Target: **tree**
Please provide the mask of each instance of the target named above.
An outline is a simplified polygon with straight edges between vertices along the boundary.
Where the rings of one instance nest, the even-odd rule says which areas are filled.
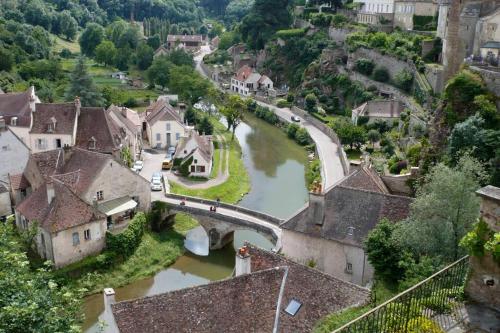
[[[146,44],[144,43],[140,43],[137,49],[136,54],[136,59],[138,68],[142,70],[145,70],[150,67],[153,61],[153,56],[154,52],[152,48]]]
[[[213,126],[208,117],[209,116],[204,116],[201,120],[197,127],[198,131],[200,134],[211,135],[213,134]]]
[[[376,67],[373,73],[373,76],[374,80],[381,82],[387,82],[390,80],[390,76],[389,72],[386,67]]]
[[[82,53],[87,56],[93,56],[96,48],[102,41],[104,37],[104,31],[103,27],[98,24],[94,23],[89,23],[79,39],[79,43],[81,48]]]
[[[181,99],[188,100],[192,103],[196,103],[201,98],[205,96],[209,93],[211,86],[210,82],[203,77],[190,66],[177,66],[173,65],[170,71],[170,82],[169,87],[173,92],[178,94],[181,98]]]
[[[361,73],[368,76],[371,75],[375,66],[375,65],[372,60],[363,58],[358,58],[360,59],[356,60],[355,65],[356,70]]]
[[[76,36],[78,28],[78,24],[69,11],[65,10],[58,15],[58,22],[57,20],[59,30],[59,34],[63,35],[64,36],[69,40],[73,40]]]
[[[371,263],[375,270],[377,276],[387,281],[394,282],[398,281],[403,276],[403,271],[399,265],[399,263],[402,257],[402,247],[395,236],[394,231],[401,226],[386,219],[382,219],[369,233],[366,239],[365,244],[369,262]]]
[[[194,63],[192,54],[191,54],[187,52],[182,49],[175,49],[170,52],[167,57],[170,62],[178,66],[182,66],[184,65],[189,66],[193,66]]]
[[[438,257],[445,261],[457,260],[463,253],[459,247],[459,242],[479,216],[479,200],[475,192],[486,178],[482,164],[468,155],[464,155],[458,162],[457,166],[453,168],[449,167],[442,163],[435,165],[425,177],[422,185],[418,188],[415,200],[412,204],[410,214],[407,221],[400,230],[399,236],[402,242],[416,254],[420,256],[427,255],[431,257]]]
[[[117,52],[115,45],[111,41],[105,40],[104,40],[96,47],[95,52],[95,60],[99,63],[101,63],[105,65],[112,65],[114,62]]]
[[[11,223],[0,223],[0,267],[2,267],[2,274],[0,274],[0,320],[0,332],[79,332],[80,311],[78,301],[80,294],[66,287],[59,286],[53,279],[47,266],[34,271],[30,269],[29,261],[23,246],[19,241]]]
[[[317,100],[316,96],[312,93],[308,93],[305,98],[305,102],[306,110],[310,112],[312,112],[314,111],[317,104]]]
[[[254,4],[254,0],[232,0],[226,8],[225,12],[225,16],[224,18],[226,22],[230,24],[234,22],[241,22],[242,18],[246,16],[250,11]]]
[[[149,37],[148,37],[147,41],[147,45],[148,45],[154,50],[158,49],[161,44],[161,40],[159,35],[157,34],[154,35]]]
[[[355,145],[359,148],[366,140],[366,130],[362,127],[354,125],[352,123],[348,123],[336,129],[335,130],[340,140],[343,145],[349,145],[352,150]]]
[[[196,114],[193,108],[192,109],[191,107],[186,110],[184,117],[185,122],[187,122],[187,124],[192,125],[196,123]]]
[[[230,95],[227,102],[225,106],[221,107],[220,111],[226,119],[228,126],[228,130],[232,129],[232,140],[234,140],[234,136],[236,128],[240,124],[243,119],[243,111],[245,106],[244,102],[239,95]]]
[[[473,103],[476,109],[479,114],[485,121],[485,128],[496,129],[500,124],[500,112],[498,111],[494,102],[494,99],[486,95],[479,95],[474,97]]]
[[[92,79],[88,73],[84,57],[80,57],[73,71],[70,75],[70,83],[66,91],[65,96],[66,101],[73,101],[75,97],[79,97],[81,102],[83,106],[100,106],[104,105],[104,101],[100,92],[98,91],[93,82]]]
[[[0,71],[10,71],[14,63],[14,58],[11,52],[8,50],[4,48],[0,47]]]
[[[368,131],[367,136],[368,140],[372,143],[372,147],[374,147],[374,143],[379,141],[381,139],[381,135],[377,130],[373,129]]]
[[[265,44],[274,34],[278,30],[288,28],[291,22],[291,16],[289,10],[290,0],[255,0],[253,7],[248,14],[244,17],[240,26],[240,31],[245,42],[253,49],[263,49]]]
[[[158,85],[163,88],[167,86],[169,82],[170,78],[170,71],[173,65],[166,57],[159,57],[154,59],[152,64],[147,71],[146,75],[150,84],[153,85]]]
[[[406,92],[410,92],[413,85],[413,82],[414,78],[412,73],[406,69],[403,69],[395,75],[395,78],[394,78],[396,86],[398,86],[398,87]]]

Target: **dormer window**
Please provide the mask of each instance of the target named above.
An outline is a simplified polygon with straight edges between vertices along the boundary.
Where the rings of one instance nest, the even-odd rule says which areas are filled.
[[[96,144],[97,140],[93,137],[92,136],[89,140],[88,145],[88,149],[91,150],[95,150],[96,148]]]
[[[48,126],[48,132],[50,133],[54,132],[54,125],[51,123],[49,123]]]
[[[11,120],[11,126],[17,126],[17,117],[12,117]]]
[[[49,133],[53,133],[55,131],[57,120],[56,121],[55,117],[51,117],[47,125],[48,125],[48,131]]]

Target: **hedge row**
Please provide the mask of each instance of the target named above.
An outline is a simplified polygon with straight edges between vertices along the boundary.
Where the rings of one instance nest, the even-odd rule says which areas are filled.
[[[120,233],[115,235],[108,231],[106,234],[106,248],[107,250],[127,257],[133,254],[135,250],[139,245],[142,239],[146,225],[146,217],[144,213],[140,212],[135,216],[124,231]]]

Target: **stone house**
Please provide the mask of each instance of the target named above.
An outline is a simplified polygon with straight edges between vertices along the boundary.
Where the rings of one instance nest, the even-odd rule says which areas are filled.
[[[110,288],[104,289],[104,298],[105,310],[102,319],[106,322],[105,333],[153,332],[159,327],[165,332],[204,332],[208,333],[229,332],[310,332],[319,319],[346,308],[363,305],[369,301],[369,290],[341,280],[323,273],[315,269],[296,263],[283,256],[253,246],[247,245],[239,250],[236,259],[236,277],[214,282],[207,284],[123,302],[115,303],[114,290]]]
[[[362,104],[358,107],[352,110],[351,119],[353,124],[357,125],[360,117],[368,117],[368,123],[371,123],[377,120],[381,120],[390,124],[399,121],[400,116],[404,109],[404,106],[402,102],[398,100],[372,100]]]
[[[18,137],[30,148],[30,143],[29,132],[31,124],[31,113],[35,108],[35,103],[41,103],[35,92],[35,88],[32,86],[24,92],[20,93],[8,93],[0,95],[0,116],[3,116],[5,123],[17,137]]]
[[[160,45],[155,51],[153,57],[154,58],[161,57],[159,56],[164,56],[168,55],[169,52],[167,48],[164,47],[166,46]]]
[[[357,13],[357,23],[376,25],[381,24],[384,20],[392,22],[394,14],[394,0],[354,0],[354,3],[359,3],[360,7]]]
[[[258,74],[251,66],[243,65],[231,80],[231,91],[238,93],[244,96],[248,96],[260,90],[262,91],[269,90],[273,89],[273,82],[270,78],[265,75]]]
[[[489,15],[480,18],[476,24],[476,35],[474,41],[473,53],[476,55],[480,55],[483,59],[487,58],[489,53],[498,58],[498,54],[500,45],[500,8],[499,8]]]
[[[416,18],[423,17],[428,17],[432,18],[437,15],[438,9],[437,0],[404,0],[400,1],[396,0],[394,3],[394,26],[399,27],[404,30],[414,30],[414,22]]]
[[[179,112],[172,107],[165,99],[159,99],[146,109],[145,125],[147,138],[151,147],[165,149],[169,147],[175,147],[181,138],[181,137],[185,136],[186,128],[181,117]]]
[[[411,198],[395,195],[391,195],[377,173],[371,168],[363,166],[346,177],[324,193],[318,189],[310,193],[309,204],[295,215],[281,225],[283,230],[282,241],[282,251],[289,257],[302,263],[314,262],[317,268],[326,273],[346,281],[365,286],[373,278],[374,270],[368,261],[364,248],[364,241],[367,235],[377,224],[381,219],[386,218],[393,222],[397,222],[404,219],[408,216]]]
[[[104,237],[107,229],[118,231],[126,227],[135,210],[149,211],[151,198],[149,182],[115,160],[112,156],[75,147],[66,148],[31,154],[23,174],[29,184],[30,194],[16,206],[16,223],[19,228],[26,228],[35,221],[39,223],[39,231],[36,241],[39,254],[43,257],[54,261],[55,266],[60,267],[79,260],[88,255],[99,252],[104,245]]]
[[[213,163],[213,154],[214,150],[211,136],[203,135],[199,135],[196,130],[190,130],[188,137],[184,137],[180,140],[175,154],[174,159],[180,159],[182,160],[181,164],[192,159],[192,160],[188,168],[191,176],[208,178],[210,175]]]
[[[203,38],[202,35],[168,35],[165,47],[166,45],[167,50],[171,50],[178,47],[181,47],[189,51],[198,51],[201,46],[203,42]]]
[[[128,108],[111,105],[107,111],[107,116],[115,125],[118,129],[120,133],[124,133],[125,135],[121,141],[122,149],[127,147],[134,161],[140,157],[142,146],[142,122],[141,118],[137,112]]]

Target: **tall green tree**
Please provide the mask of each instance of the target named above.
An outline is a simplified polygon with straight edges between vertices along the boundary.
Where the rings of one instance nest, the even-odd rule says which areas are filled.
[[[138,68],[142,70],[145,70],[150,67],[153,61],[153,56],[154,52],[152,48],[145,43],[140,43],[136,51],[136,60]]]
[[[70,83],[65,93],[65,99],[68,101],[72,101],[78,96],[83,106],[100,106],[104,105],[104,101],[101,94],[96,87],[93,82],[91,77],[88,73],[84,57],[80,57],[73,71],[70,76]]]
[[[245,42],[253,49],[263,49],[265,44],[273,35],[278,30],[288,28],[291,22],[291,17],[289,8],[290,2],[289,0],[255,0],[253,7],[248,14],[244,17],[240,26],[240,31]]]
[[[158,85],[164,88],[167,86],[170,81],[170,71],[173,65],[166,57],[161,56],[153,60],[152,64],[149,68],[146,73],[147,78],[150,85]]]
[[[24,332],[28,333],[43,332],[80,332],[79,321],[81,317],[78,300],[81,295],[77,292],[61,286],[55,282],[47,268],[41,268],[37,270],[32,270],[23,246],[15,232],[11,223],[0,223],[0,265],[1,269],[0,280],[0,332]]]
[[[117,52],[117,50],[115,46],[111,41],[105,40],[104,40],[96,47],[95,52],[95,60],[99,63],[101,63],[105,65],[112,65],[114,62]]]
[[[243,119],[243,112],[245,107],[245,103],[239,95],[230,95],[225,105],[219,110],[226,119],[228,126],[228,130],[232,129],[232,140],[234,140],[235,131],[236,129]]]
[[[57,20],[58,32],[59,34],[64,36],[69,40],[73,40],[76,36],[78,28],[78,24],[69,11],[66,10],[61,12],[58,16]]]
[[[459,242],[479,216],[479,200],[475,192],[487,178],[487,176],[481,163],[468,155],[464,155],[458,162],[457,166],[452,168],[441,163],[432,168],[426,176],[422,185],[418,188],[415,200],[412,204],[409,218],[402,228],[399,236],[403,243],[420,256],[440,257],[445,261],[457,260],[463,253],[459,246]]]
[[[87,56],[94,56],[95,48],[101,43],[104,38],[104,28],[98,24],[94,23],[89,23],[86,28],[81,35],[79,39],[79,43],[81,48],[82,53]]]

